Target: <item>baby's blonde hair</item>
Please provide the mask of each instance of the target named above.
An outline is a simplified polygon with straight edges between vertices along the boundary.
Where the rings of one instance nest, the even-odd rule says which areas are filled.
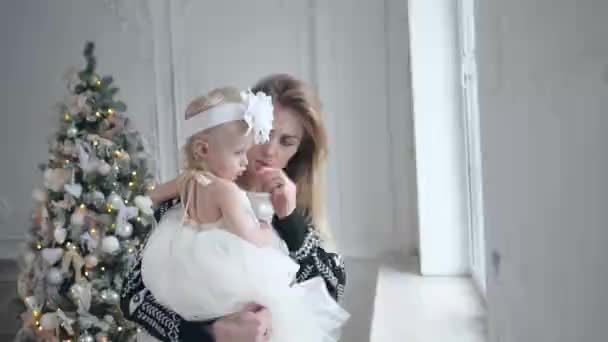
[[[224,87],[211,90],[208,94],[197,97],[190,102],[185,111],[185,119],[188,119],[220,105],[228,103],[241,103],[241,97],[240,92],[238,89],[231,87]],[[185,157],[184,164],[184,170],[204,170],[205,168],[201,160],[197,158],[194,152],[194,142],[205,134],[211,132],[214,128],[203,130],[188,138],[186,143],[183,149],[183,153]]]

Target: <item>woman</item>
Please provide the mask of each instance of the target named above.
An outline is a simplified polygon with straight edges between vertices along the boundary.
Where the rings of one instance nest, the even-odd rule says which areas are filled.
[[[292,257],[300,266],[297,276],[298,283],[317,276],[323,277],[331,295],[338,300],[344,292],[345,278],[344,265],[339,255],[325,251],[321,239],[329,239],[329,234],[323,222],[320,182],[321,167],[326,155],[326,133],[320,117],[320,104],[317,97],[305,83],[290,76],[281,74],[267,77],[258,82],[252,89],[254,93],[261,91],[272,96],[274,103],[274,119],[271,140],[267,144],[254,146],[248,153],[249,164],[246,173],[236,181],[244,190],[255,192],[270,192],[275,215],[272,223],[273,227],[285,242]],[[253,303],[241,312],[209,322],[193,322],[185,320],[175,313],[157,303],[153,295],[146,289],[141,276],[141,260],[140,257],[126,278],[121,299],[121,308],[127,318],[140,324],[149,334],[162,341],[213,341],[217,342],[266,341],[270,329],[268,325],[270,313]],[[150,194],[154,201],[163,203],[158,212],[157,219],[169,208],[176,204],[176,184],[169,183]]]

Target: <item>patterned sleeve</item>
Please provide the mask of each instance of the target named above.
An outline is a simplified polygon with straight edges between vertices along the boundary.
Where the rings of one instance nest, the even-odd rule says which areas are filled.
[[[287,244],[292,258],[299,263],[300,268],[297,274],[297,281],[302,282],[317,276],[321,276],[324,280],[330,293],[334,299],[339,300],[343,297],[346,281],[346,277],[345,266],[343,260],[339,254],[327,252],[322,246],[322,242],[317,231],[309,217],[300,211],[295,211],[289,216],[279,220],[275,215],[274,224],[275,228],[283,239]]]
[[[165,342],[191,341],[202,342],[213,342],[213,338],[209,332],[210,322],[194,322],[186,321],[176,313],[166,308],[156,301],[153,295],[145,286],[142,279],[141,270],[141,260],[142,248],[138,253],[136,261],[127,275],[122,289],[120,306],[126,318],[136,323],[149,334],[159,340]],[[174,200],[162,204],[155,214],[157,220],[170,208],[176,204]]]

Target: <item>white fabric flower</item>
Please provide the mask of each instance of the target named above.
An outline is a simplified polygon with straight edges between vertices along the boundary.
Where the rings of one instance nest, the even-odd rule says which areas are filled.
[[[262,92],[254,94],[249,90],[245,92],[241,92],[241,97],[246,108],[244,115],[244,119],[249,126],[248,135],[252,130],[254,134],[254,140],[256,144],[265,143],[269,141],[272,128],[273,116],[273,106],[271,97]]]
[[[69,172],[65,169],[59,168],[54,169],[52,168],[47,168],[44,173],[44,184],[45,188],[49,189],[55,192],[61,191],[66,183],[69,176],[70,176]]]
[[[70,95],[66,96],[64,102],[70,114],[75,115],[82,113],[87,113],[92,110],[87,103],[87,96],[83,94],[77,95]]]

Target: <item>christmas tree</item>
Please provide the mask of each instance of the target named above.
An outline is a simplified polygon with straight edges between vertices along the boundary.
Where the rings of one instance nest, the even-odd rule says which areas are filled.
[[[124,319],[119,307],[119,295],[124,277],[151,225],[153,219],[150,199],[144,195],[154,184],[153,167],[142,136],[132,128],[125,115],[126,105],[115,99],[118,89],[114,86],[112,77],[101,77],[97,74],[93,43],[87,43],[84,50],[86,65],[85,69],[70,68],[65,75],[68,92],[63,102],[59,104],[59,127],[50,140],[48,161],[41,165],[44,188],[34,190],[35,207],[32,227],[19,258],[20,274],[18,281],[18,292],[27,309],[22,315],[23,327],[17,335],[16,341],[128,341],[134,338],[136,327]]]

